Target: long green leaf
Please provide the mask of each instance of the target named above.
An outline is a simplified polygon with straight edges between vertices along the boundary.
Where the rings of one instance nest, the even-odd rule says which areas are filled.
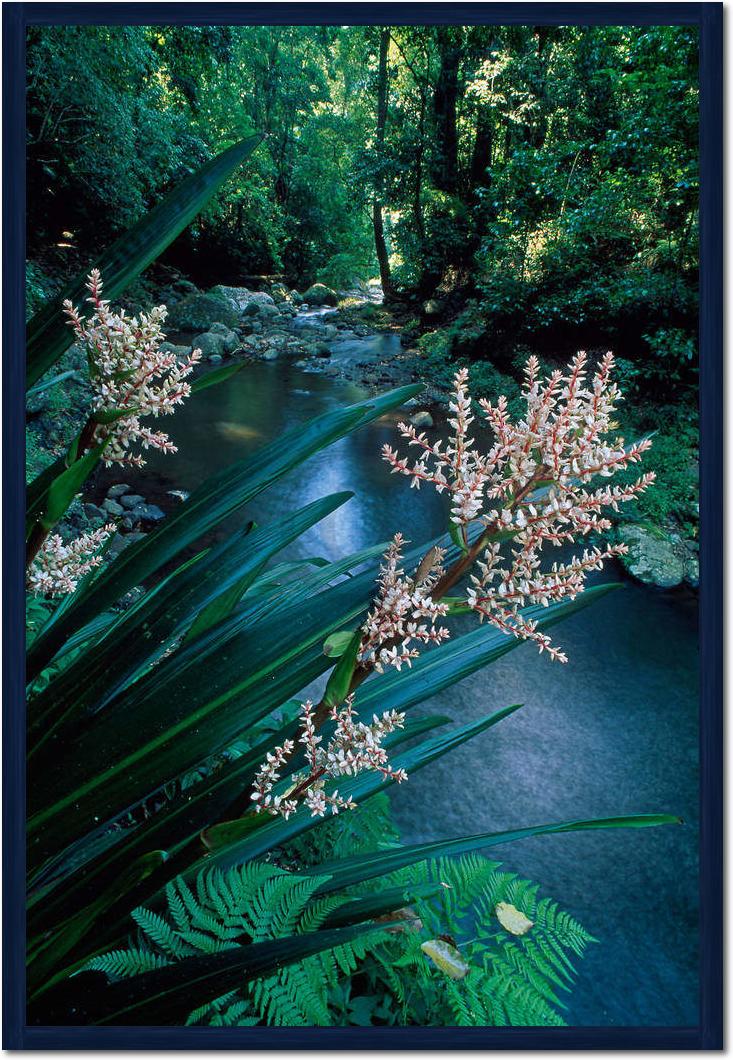
[[[392,670],[369,680],[357,691],[355,701],[358,712],[368,715],[377,710],[405,710],[437,694],[461,679],[483,668],[517,647],[521,642],[488,625],[482,625],[467,633],[424,653],[413,663],[411,668],[400,671]],[[618,583],[606,583],[588,589],[574,600],[561,602],[547,607],[533,606],[522,610],[522,617],[537,622],[538,628],[544,630],[569,617],[593,603],[609,592],[621,587]]]
[[[48,663],[67,638],[135,586],[140,584],[163,565],[289,471],[321,449],[401,404],[422,388],[409,385],[367,401],[319,416],[295,428],[248,458],[231,466],[213,477],[192,493],[160,527],[141,541],[125,550],[90,587],[88,591],[76,597],[64,617],[36,639],[28,654],[29,677],[35,677]]]
[[[172,579],[150,597],[148,603],[125,612],[94,651],[81,656],[56,680],[52,682],[35,704],[29,733],[32,741],[37,730],[42,736],[35,750],[55,738],[58,726],[85,713],[92,704],[99,710],[185,631],[190,624],[200,620],[200,614],[235,587],[240,593],[253,580],[270,558],[312,526],[328,516],[352,496],[348,491],[315,502],[272,525],[263,526],[248,534],[236,533],[209,552],[207,556]]]
[[[314,954],[339,946],[371,931],[380,930],[382,926],[369,923],[320,931],[238,947],[209,956],[187,958],[164,968],[109,985],[103,973],[81,973],[55,994],[44,999],[44,1012],[51,1008],[55,1022],[115,1025],[161,1025],[181,1023],[192,1008],[255,979],[270,975],[280,969]]]
[[[251,835],[207,859],[207,865],[216,865],[223,869],[238,865],[262,855],[315,826],[317,822],[306,808],[301,808],[287,820],[278,817]],[[415,772],[505,719],[517,710],[520,705],[513,705],[473,722],[427,740],[393,758],[391,763],[395,769],[404,768],[409,774]],[[362,773],[352,778],[344,778],[335,786],[342,797],[352,796],[358,804],[392,782],[375,771]],[[190,873],[195,874],[195,866]]]
[[[484,833],[466,837],[457,837],[383,851],[325,863],[304,871],[308,874],[327,875],[331,878],[315,893],[326,893],[343,889],[392,872],[418,862],[448,855],[467,853],[535,836],[571,832],[613,829],[634,829],[684,823],[678,816],[669,814],[640,814],[613,817],[570,821],[538,825],[505,831]]]
[[[52,756],[30,786],[29,859],[32,866],[92,829],[231,742],[248,725],[254,725],[270,711],[286,701],[331,665],[320,649],[324,639],[337,628],[353,620],[367,608],[374,588],[373,572],[368,571],[322,593],[303,607],[300,600],[289,601],[283,609],[273,606],[252,625],[248,613],[237,614],[160,663],[93,720],[77,741],[73,761],[56,762]],[[418,556],[421,550],[415,548],[405,559]]]
[[[255,135],[236,143],[212,159],[175,188],[131,229],[118,239],[93,265],[101,271],[107,299],[116,297],[150,264],[157,259],[168,246],[192,221],[221,185],[252,152],[262,140],[262,135]],[[27,327],[27,386],[32,386],[56,361],[73,340],[73,333],[63,317],[63,301],[68,298],[77,306],[87,295],[85,284],[90,270],[86,270],[34,316]]]
[[[79,459],[74,461],[68,467],[62,462],[60,468],[58,462],[52,466],[57,473],[46,477],[45,488],[39,492],[27,514],[27,522],[38,522],[45,530],[50,531],[63,516],[76,495],[80,491],[83,484],[102,456],[104,445],[98,445],[88,451]]]

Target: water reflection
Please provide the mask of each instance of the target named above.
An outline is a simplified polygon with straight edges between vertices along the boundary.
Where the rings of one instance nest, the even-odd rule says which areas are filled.
[[[602,944],[591,947],[569,1006],[568,1021],[588,1025],[688,1025],[697,1023],[697,628],[694,602],[648,592],[630,583],[558,628],[555,635],[570,657],[569,665],[553,664],[526,645],[431,701],[428,707],[463,722],[518,701],[526,704],[521,711],[394,790],[395,813],[407,842],[547,821],[631,812],[668,811],[683,815],[686,826],[646,831],[557,836],[524,841],[499,851],[507,866],[536,879],[579,918]],[[409,490],[406,480],[390,475],[378,455],[384,441],[395,443],[394,425],[387,420],[372,424],[317,455],[235,517],[265,522],[332,491],[354,489],[354,498],[291,547],[290,556],[325,555],[332,559],[387,538],[399,529],[415,542],[428,538],[445,527],[445,504],[432,492]],[[171,420],[170,434],[180,447],[176,458],[151,457],[150,463],[171,488],[190,490],[212,473],[313,415],[365,396],[357,387],[303,371],[285,361],[249,365],[224,385],[203,391]],[[335,343],[335,357],[357,357],[366,339]]]

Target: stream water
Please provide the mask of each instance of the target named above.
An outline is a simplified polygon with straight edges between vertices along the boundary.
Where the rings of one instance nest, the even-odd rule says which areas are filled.
[[[698,1021],[698,911],[697,866],[698,773],[697,610],[693,599],[652,592],[626,580],[623,587],[552,631],[571,658],[567,666],[553,663],[526,644],[426,704],[426,708],[464,722],[511,703],[523,702],[524,708],[488,732],[393,789],[393,807],[405,842],[412,842],[565,819],[655,811],[679,813],[686,825],[649,830],[588,833],[529,839],[491,851],[508,868],[531,878],[579,919],[598,940],[581,963],[577,986],[568,999],[567,1021],[577,1025],[695,1025]],[[445,529],[444,503],[432,492],[411,490],[406,479],[391,475],[378,454],[384,441],[396,444],[396,413],[363,429],[317,455],[250,506],[240,517],[265,522],[335,490],[354,489],[354,498],[298,542],[295,554],[338,557],[391,536],[398,529],[416,543]],[[210,474],[311,416],[364,397],[362,388],[281,361],[249,364],[225,384],[205,390],[164,425],[180,448],[176,457],[151,456],[149,468],[164,489],[190,490]],[[391,353],[398,339],[393,335],[335,341],[331,364]],[[624,578],[619,570],[610,570],[602,578]]]

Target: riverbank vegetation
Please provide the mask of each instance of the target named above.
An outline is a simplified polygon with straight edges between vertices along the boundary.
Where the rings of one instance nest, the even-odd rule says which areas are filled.
[[[217,283],[258,287],[258,276],[304,292],[314,281],[347,290],[380,275],[391,319],[421,352],[423,379],[449,382],[456,365],[474,365],[477,389],[489,396],[514,391],[529,352],[553,365],[579,349],[615,351],[626,395],[621,424],[629,438],[654,430],[661,436],[651,460],[659,478],[637,509],[653,534],[695,542],[697,529],[697,38],[690,27],[124,27],[33,28],[28,39],[29,308],[39,304],[186,174],[239,137],[258,131],[264,143],[163,255],[137,295],[144,306],[170,294],[171,268],[206,289]]]
[[[521,707],[511,703],[462,725],[419,710],[426,699],[529,641],[553,666],[568,659],[548,629],[610,591],[585,579],[626,549],[608,515],[654,494],[652,393],[690,415],[695,389],[694,41],[687,30],[412,27],[43,27],[29,38],[28,495],[28,988],[30,1023],[274,1025],[556,1025],[590,936],[568,911],[484,855],[488,848],[537,835],[678,823],[666,812],[555,822],[411,845],[399,841],[384,792],[469,740],[483,739]],[[108,488],[89,528],[76,519],[79,501],[104,465],[143,477],[149,449],[177,457],[159,422],[261,356],[328,360],[337,325],[311,343],[288,330],[304,299],[350,318],[349,328],[398,327],[412,385],[384,387],[303,423],[207,479],[167,515],[121,482]],[[446,498],[444,531],[437,540],[408,542],[401,535],[342,556],[292,558],[288,548],[349,501],[352,492],[327,495],[260,525],[246,519],[250,502],[319,452],[408,404],[398,429],[406,452],[384,445],[384,468]],[[424,377],[443,406],[449,438],[436,442],[422,410]],[[641,430],[619,437],[620,389],[639,395],[628,422]],[[680,513],[658,494],[658,524]],[[660,469],[679,458],[662,434]],[[552,548],[582,546],[553,564]],[[623,345],[617,359],[597,344]]]

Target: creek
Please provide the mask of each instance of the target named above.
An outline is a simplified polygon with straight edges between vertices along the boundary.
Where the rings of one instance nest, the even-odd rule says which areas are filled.
[[[598,939],[580,963],[576,989],[566,997],[568,1023],[587,1026],[692,1025],[697,1023],[698,935],[698,690],[697,609],[694,597],[652,591],[628,580],[620,569],[608,569],[601,577],[624,585],[552,631],[571,661],[563,667],[527,644],[424,704],[427,712],[445,714],[462,723],[513,703],[524,703],[522,710],[391,790],[394,812],[404,840],[413,842],[554,821],[641,812],[671,812],[684,817],[684,827],[558,835],[524,840],[490,852],[507,868],[536,881]],[[151,455],[145,474],[154,477],[161,490],[191,490],[209,475],[310,417],[366,396],[363,387],[281,360],[248,364],[226,383],[201,392],[164,425],[179,448],[177,456]],[[417,543],[445,530],[445,503],[431,491],[410,489],[407,480],[390,474],[379,453],[384,442],[398,445],[396,423],[405,413],[387,416],[315,456],[250,505],[239,517],[264,523],[326,494],[346,488],[355,491],[353,499],[299,541],[290,556],[320,555],[333,559],[388,538],[398,530]],[[335,340],[329,365],[369,362],[399,349],[395,334]]]

